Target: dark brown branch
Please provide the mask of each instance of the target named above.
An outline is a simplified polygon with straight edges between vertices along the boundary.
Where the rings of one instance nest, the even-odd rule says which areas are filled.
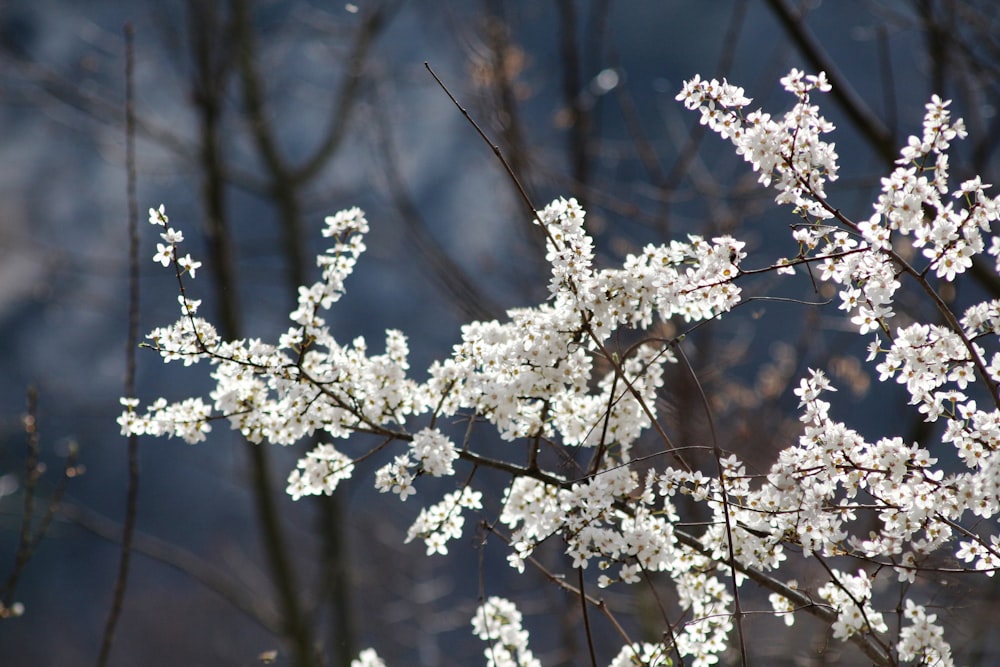
[[[239,338],[241,328],[235,271],[225,198],[226,175],[222,155],[221,127],[224,89],[222,84],[231,73],[230,56],[218,44],[220,35],[228,32],[233,40],[239,33],[239,16],[234,16],[232,25],[224,29],[213,5],[189,1],[193,53],[196,63],[195,88],[201,123],[201,157],[203,172],[203,188],[208,226],[207,239],[212,259],[216,301],[221,313],[221,334],[228,339]],[[274,484],[271,477],[266,449],[244,440],[243,446],[250,460],[250,487],[261,534],[261,538],[280,605],[284,636],[290,644],[294,662],[299,667],[306,667],[316,664],[316,652],[309,623],[299,595],[297,579],[274,498]]]
[[[586,201],[583,197],[590,178],[590,163],[588,149],[591,120],[589,110],[585,107],[581,79],[581,68],[580,55],[576,37],[577,27],[577,16],[575,0],[558,0],[557,5],[560,18],[559,25],[562,73],[562,91],[563,103],[567,115],[566,122],[567,126],[566,145],[573,182],[576,190],[575,194],[583,208],[587,208]]]
[[[127,23],[124,29],[125,53],[125,120],[127,191],[127,233],[129,241],[129,305],[126,344],[126,372],[124,380],[125,397],[133,397],[135,392],[136,358],[139,336],[139,250],[138,207],[136,195],[134,60],[134,33],[131,25]],[[109,659],[117,626],[123,607],[131,561],[132,546],[136,522],[140,472],[137,434],[130,434],[127,443],[128,479],[126,494],[125,519],[123,524],[118,569],[113,591],[111,607],[105,624],[101,647],[96,664],[100,667],[106,665]]]

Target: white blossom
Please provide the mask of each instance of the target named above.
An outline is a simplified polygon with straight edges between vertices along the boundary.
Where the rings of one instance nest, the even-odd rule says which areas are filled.
[[[924,560],[948,556],[970,573],[991,576],[1000,566],[1000,409],[995,389],[1000,382],[1000,300],[962,301],[964,312],[952,314],[933,286],[957,280],[981,254],[992,255],[1000,271],[1000,241],[993,231],[1000,204],[978,176],[952,186],[948,149],[967,132],[942,98],[929,100],[920,134],[909,137],[870,208],[855,222],[829,201],[826,186],[840,174],[831,125],[813,101],[831,88],[825,75],[792,70],[780,82],[792,100],[784,114],[752,109],[743,89],[724,80],[690,79],[677,97],[706,127],[724,138],[796,217],[791,240],[798,255],[766,260],[777,281],[805,267],[836,296],[829,312],[866,341],[871,371],[906,391],[914,416],[940,425],[937,440],[914,443],[895,433],[869,439],[838,418],[828,396],[837,389],[823,370],[811,367],[795,388],[801,432],[784,444],[773,461],[749,465],[732,455],[718,454],[716,474],[691,469],[665,456],[634,460],[633,445],[660,424],[660,393],[678,341],[664,339],[653,327],[718,320],[745,301],[740,283],[747,244],[731,236],[703,237],[694,234],[638,249],[616,265],[600,267],[583,208],[574,199],[558,199],[538,212],[550,268],[545,302],[509,310],[504,318],[462,325],[450,354],[433,361],[419,382],[409,368],[409,342],[402,331],[386,330],[381,353],[361,337],[338,341],[324,319],[341,297],[365,245],[368,221],[356,207],[325,218],[330,247],[317,258],[320,280],[300,287],[287,329],[275,340],[224,340],[183,289],[177,322],[154,329],[146,340],[165,362],[208,365],[214,385],[206,398],[123,400],[118,422],[124,435],[167,436],[200,443],[219,419],[254,443],[291,445],[318,434],[343,444],[321,444],[301,458],[287,480],[291,498],[332,493],[372,456],[375,489],[421,504],[404,540],[423,539],[427,555],[446,554],[471,513],[494,512],[488,524],[508,541],[507,563],[523,573],[543,542],[557,542],[571,567],[586,572],[601,588],[631,586],[660,571],[671,581],[684,623],[673,630],[672,644],[634,643],[622,647],[610,665],[669,665],[674,652],[698,667],[719,662],[734,628],[733,586],[742,586],[750,571],[775,582],[769,596],[772,611],[790,626],[805,609],[787,597],[797,590],[834,610],[833,637],[894,647],[901,661],[952,665],[944,629],[918,600]],[[490,597],[471,620],[489,665],[536,665],[520,613],[506,598]],[[485,504],[475,475],[428,504],[426,478],[451,478],[495,461],[481,455],[475,438],[450,428],[458,422],[489,425],[514,453],[494,466],[514,474],[501,498]],[[171,226],[162,204],[148,213],[161,238],[152,260],[191,280],[202,265],[181,250],[185,234]],[[853,573],[832,569],[823,585],[801,588],[787,564],[796,555],[806,559],[851,556],[861,564]],[[581,448],[594,464],[579,475],[523,458],[544,444],[572,460]],[[894,638],[876,600],[886,581],[902,587],[903,622]],[[905,284],[916,281],[943,318],[896,312]],[[365,650],[351,667],[383,666],[374,650]],[[376,433],[384,443],[365,451],[351,436]],[[618,345],[622,334],[648,336],[625,351]],[[697,506],[695,529],[681,513]]]

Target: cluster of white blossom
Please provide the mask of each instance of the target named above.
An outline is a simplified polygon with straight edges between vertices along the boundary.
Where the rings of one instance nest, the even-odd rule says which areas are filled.
[[[881,613],[871,608],[872,583],[870,578],[864,570],[859,570],[858,575],[854,576],[833,569],[831,573],[831,581],[818,589],[818,596],[831,605],[839,613],[832,627],[834,638],[843,640],[856,633],[871,632],[886,632],[888,628]]]
[[[541,667],[541,663],[534,657],[528,646],[528,632],[522,628],[522,615],[514,603],[504,598],[492,596],[479,606],[472,618],[473,633],[488,644],[484,651],[488,667]]]
[[[972,304],[960,318],[952,314],[927,277],[951,282],[983,254],[1000,206],[978,178],[950,187],[947,149],[966,132],[936,96],[927,106],[922,137],[911,137],[868,218],[856,223],[827,201],[826,184],[838,178],[835,146],[822,138],[833,130],[810,96],[830,89],[825,76],[793,71],[781,80],[796,102],[781,118],[752,110],[743,90],[724,81],[692,79],[677,97],[727,140],[802,218],[792,233],[800,253],[771,267],[781,275],[806,262],[819,266],[819,279],[836,285],[841,309],[860,334],[871,338],[869,361],[882,380],[902,384],[925,421],[947,421],[940,446],[885,437],[873,442],[832,417],[823,392],[836,391],[822,371],[813,369],[798,385],[803,434],[781,452],[763,480],[753,478],[737,457],[720,453],[713,475],[660,457],[633,468],[632,444],[654,426],[668,450],[674,448],[657,422],[657,398],[677,341],[651,337],[622,351],[613,337],[620,331],[642,332],[667,319],[692,323],[721,317],[742,301],[738,280],[745,244],[729,236],[707,239],[693,235],[629,255],[620,268],[597,268],[584,212],[575,200],[556,200],[537,215],[546,236],[550,299],[536,306],[509,310],[507,320],[465,324],[451,355],[432,364],[423,383],[410,378],[407,340],[400,331],[387,330],[384,354],[370,354],[362,337],[345,346],[334,339],[321,315],[337,301],[364,245],[368,222],[357,208],[329,217],[323,234],[335,241],[318,260],[322,280],[300,290],[291,325],[274,345],[256,339],[224,341],[182,291],[179,321],[151,332],[148,343],[167,361],[210,363],[215,384],[210,400],[154,401],[142,412],[137,399],[123,398],[122,432],[204,440],[214,419],[224,418],[251,441],[289,445],[319,431],[335,439],[364,431],[403,444],[397,451],[355,451],[323,443],[303,457],[287,481],[291,497],[331,493],[364,456],[386,456],[373,481],[377,490],[415,497],[419,477],[453,477],[460,459],[513,472],[496,525],[507,531],[510,565],[522,572],[541,542],[559,539],[574,568],[596,567],[599,587],[635,583],[658,571],[670,577],[685,619],[662,645],[627,642],[611,665],[668,665],[674,652],[698,666],[718,663],[734,627],[735,590],[751,575],[771,589],[772,610],[788,622],[823,605],[836,638],[857,642],[873,656],[891,650],[899,660],[950,666],[951,649],[935,616],[907,595],[894,642],[872,586],[878,573],[894,573],[904,587],[913,583],[929,558],[944,553],[990,576],[1000,565],[1000,536],[993,530],[1000,505],[1000,350],[988,351],[1000,333],[1000,300]],[[460,416],[491,424],[503,440],[591,449],[592,470],[570,479],[566,471],[485,459],[469,443],[460,448],[436,426],[440,418]],[[519,611],[507,600],[490,598],[472,620],[490,665],[534,665]],[[421,509],[405,540],[423,539],[429,555],[448,552],[447,542],[462,535],[466,513],[483,511],[482,495],[471,482]],[[863,565],[854,576],[830,567],[826,583],[806,591],[784,571],[791,548],[807,558],[851,558]],[[162,207],[150,210],[150,222],[164,228],[154,260],[192,278],[200,264],[179,252],[184,235],[169,227]],[[923,322],[896,315],[895,302],[904,280],[914,280],[939,310],[941,321]],[[695,534],[681,526],[679,506],[701,506],[708,523]],[[353,663],[361,667],[383,664],[372,651]],[[991,520],[967,528],[968,514]],[[992,236],[989,252],[1000,257],[1000,242]]]
[[[902,616],[910,623],[901,629],[898,647],[900,660],[912,661],[927,665],[954,665],[949,645],[943,640],[943,631],[941,627],[935,624],[936,614],[927,614],[924,606],[918,605],[907,598]]]
[[[529,633],[522,627],[522,615],[513,602],[504,598],[492,596],[480,605],[476,610],[471,621],[473,632],[476,636],[487,644],[484,653],[488,667],[541,667],[541,663],[535,658],[528,646]],[[351,661],[351,667],[387,667],[373,648],[369,648],[362,651],[357,659]],[[652,645],[645,645],[645,648],[637,648],[632,652],[637,655],[658,655]],[[671,663],[661,661],[653,663],[641,663],[650,665],[665,666]],[[617,662],[612,665],[633,665],[637,663]]]
[[[386,667],[384,661],[378,656],[376,650],[368,648],[362,651],[357,659],[351,661],[351,667]]]
[[[509,488],[500,521],[511,528],[511,553],[508,559],[513,567],[523,570],[525,560],[539,543],[554,535],[561,535],[575,567],[586,568],[593,558],[599,571],[598,586],[606,587],[616,582],[637,583],[642,572],[667,572],[675,583],[680,602],[697,620],[682,626],[673,638],[681,654],[693,657],[695,666],[713,664],[716,654],[724,649],[732,624],[730,616],[722,611],[730,607],[732,598],[723,581],[713,574],[715,559],[690,551],[677,542],[672,525],[680,518],[670,499],[677,488],[677,480],[698,478],[695,474],[674,470],[659,477],[651,471],[641,483],[636,473],[623,466],[617,466],[567,488],[524,477],[514,480]]]
[[[449,540],[461,537],[465,519],[462,510],[482,510],[482,493],[463,486],[461,490],[446,494],[442,500],[435,504],[422,509],[417,518],[408,531],[406,539],[407,543],[418,537],[424,540],[428,556],[437,553],[444,554],[448,552],[446,544]]]
[[[639,665],[646,667],[669,667],[674,664],[669,656],[669,648],[663,644],[655,644],[644,642],[624,646],[616,657],[610,662],[609,667],[632,667]]]
[[[800,213],[819,219],[827,219],[834,216],[816,197],[825,197],[824,183],[837,179],[837,156],[833,145],[823,140],[821,136],[832,131],[835,127],[821,115],[817,106],[810,103],[810,92],[831,90],[824,74],[806,76],[794,68],[781,82],[785,89],[797,97],[798,103],[779,120],[760,110],[744,115],[743,110],[753,101],[745,96],[742,88],[718,80],[705,81],[698,77],[686,82],[677,97],[688,109],[700,111],[702,124],[733,142],[737,151],[759,174],[759,182],[765,185],[774,185],[779,191],[776,201],[782,204],[793,204]]]
[[[329,444],[321,444],[308,453],[305,458],[299,460],[296,470],[291,473],[288,480],[287,492],[295,501],[305,495],[331,495],[341,480],[351,479],[355,467],[352,460]]]
[[[413,435],[410,445],[411,452],[396,456],[394,460],[380,468],[376,473],[375,486],[381,492],[394,492],[404,501],[408,496],[417,493],[413,483],[418,474],[428,474],[435,477],[454,475],[453,463],[459,456],[453,442],[436,429],[426,428]]]
[[[950,118],[949,103],[935,96],[926,106],[922,137],[910,137],[869,218],[856,224],[827,202],[822,179],[836,176],[827,159],[836,156],[818,136],[832,129],[809,103],[808,91],[827,89],[824,77],[805,77],[795,70],[781,82],[800,100],[779,124],[759,112],[742,114],[749,102],[740,89],[725,82],[689,81],[680,97],[689,108],[702,110],[703,122],[736,145],[737,150],[761,172],[761,183],[777,179],[778,203],[793,203],[807,222],[793,233],[800,246],[799,260],[819,260],[820,279],[840,285],[841,306],[862,335],[875,334],[869,349],[881,382],[893,378],[906,389],[926,421],[948,420],[944,438],[970,470],[947,474],[926,449],[895,436],[872,443],[828,416],[829,404],[817,397],[833,388],[819,371],[799,387],[805,430],[798,446],[783,451],[768,477],[768,484],[750,495],[749,506],[763,510],[764,523],[741,515],[740,521],[752,526],[771,525],[771,534],[792,535],[806,553],[850,553],[893,566],[902,581],[914,582],[919,561],[949,544],[957,558],[991,574],[1000,561],[997,536],[956,530],[966,512],[994,518],[1000,508],[1000,402],[996,388],[1000,378],[1000,352],[990,356],[982,344],[997,342],[996,301],[971,305],[959,322],[926,278],[928,273],[949,282],[972,266],[973,257],[985,251],[985,236],[1000,215],[1000,199],[987,196],[981,178],[973,178],[950,189],[948,151],[953,140],[966,136],[963,121]],[[864,571],[857,577],[840,576],[817,592],[837,609],[836,635],[845,638],[857,632],[885,632],[880,614],[862,607]],[[900,658],[934,664],[951,664],[951,651],[934,619],[916,605],[912,624],[902,635],[897,648]],[[904,274],[918,282],[942,313],[945,324],[913,321],[892,328],[894,300]],[[873,506],[882,528],[865,536],[850,535],[850,521]],[[991,405],[984,411],[966,393],[978,386]],[[774,595],[775,611],[787,610],[787,599]],[[925,265],[912,265],[914,249],[919,249]],[[1000,254],[1000,244],[993,236],[991,252]],[[954,540],[957,531],[970,539]]]

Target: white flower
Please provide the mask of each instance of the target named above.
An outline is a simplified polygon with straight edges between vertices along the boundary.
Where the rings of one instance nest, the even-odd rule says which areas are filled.
[[[474,634],[489,645],[484,652],[488,667],[540,667],[540,663],[528,648],[529,634],[522,626],[522,615],[512,601],[493,595],[478,607],[472,618],[472,625]]]
[[[384,661],[379,657],[374,649],[369,648],[361,651],[357,659],[351,661],[351,667],[386,667]]]
[[[763,477],[734,456],[720,458],[720,477],[685,469],[660,456],[633,461],[631,448],[659,419],[666,364],[675,362],[675,343],[654,330],[718,319],[742,303],[746,245],[730,236],[707,238],[693,234],[631,253],[620,266],[601,268],[578,201],[559,198],[540,211],[535,222],[545,228],[549,299],[534,306],[511,309],[503,319],[463,325],[451,354],[432,363],[423,381],[413,380],[405,334],[386,330],[383,354],[362,337],[338,341],[324,318],[341,296],[365,245],[368,222],[356,207],[327,218],[323,232],[331,246],[317,258],[321,279],[300,287],[289,325],[273,342],[256,339],[225,341],[197,311],[200,301],[179,296],[180,318],[149,333],[148,342],[165,360],[211,365],[211,399],[155,400],[144,412],[135,398],[124,398],[118,421],[123,435],[174,436],[199,443],[220,418],[255,443],[292,444],[321,431],[327,439],[377,433],[386,440],[353,458],[324,443],[305,455],[287,478],[291,498],[330,492],[355,473],[355,460],[384,457],[373,478],[379,492],[415,497],[417,478],[463,475],[461,459],[476,459],[480,430],[488,425],[522,457],[496,466],[515,471],[495,520],[509,536],[508,563],[520,573],[541,543],[558,541],[574,568],[597,570],[598,587],[631,585],[645,572],[665,572],[686,622],[676,629],[670,649],[697,666],[718,663],[733,632],[730,560],[782,580],[790,554],[865,558],[883,566],[851,574],[833,570],[830,582],[809,592],[837,612],[831,631],[839,640],[870,634],[889,647],[888,628],[874,596],[884,578],[913,584],[927,555],[953,557],[969,571],[992,575],[1000,566],[996,518],[1000,511],[1000,412],[983,377],[1000,384],[1000,301],[963,296],[964,314],[953,319],[934,289],[966,272],[981,253],[1000,257],[1000,240],[994,232],[1000,205],[977,176],[951,186],[948,149],[966,130],[940,97],[927,103],[922,131],[908,140],[869,213],[852,223],[824,191],[838,176],[838,155],[827,135],[834,129],[811,99],[831,88],[825,76],[793,70],[780,81],[793,98],[791,109],[780,115],[752,109],[743,89],[724,81],[690,79],[678,96],[700,122],[732,144],[779,204],[792,206],[794,256],[763,262],[777,279],[802,267],[840,302],[828,312],[868,339],[867,364],[908,394],[913,416],[945,422],[933,447],[890,434],[872,441],[836,418],[826,392],[836,391],[823,371],[814,368],[796,387],[801,433],[787,443]],[[462,535],[468,513],[483,510],[483,496],[465,483],[436,502],[421,506],[405,540],[423,539],[427,555],[442,554]],[[534,665],[520,614],[510,601],[490,597],[473,618],[473,631],[489,643],[489,664]],[[951,665],[951,651],[933,614],[908,597],[895,649],[904,661]],[[163,205],[149,211],[150,223],[163,228],[153,261],[193,276],[201,264],[178,250],[184,234],[168,226]],[[563,478],[571,466],[548,469],[532,457],[530,474],[520,474],[525,444],[585,461],[587,447],[604,458],[592,474]],[[896,302],[904,281],[915,281],[937,306],[933,322],[911,307],[897,319]],[[669,652],[657,643],[624,646],[612,664],[665,664]],[[682,539],[688,505],[701,511],[697,550]],[[774,593],[771,608],[791,625],[796,609],[792,601]],[[364,651],[351,667],[382,666],[374,651]],[[452,427],[459,420],[471,424],[459,452]]]
[[[165,267],[169,266],[174,257],[174,246],[171,244],[163,244],[157,243],[157,253],[153,256],[153,261],[158,262]]]
[[[452,464],[459,456],[453,443],[436,429],[426,428],[415,434],[410,445],[414,455],[425,472],[436,477],[455,474]]]
[[[158,226],[165,226],[168,221],[168,217],[165,213],[165,206],[161,203],[158,208],[150,208],[148,214],[149,223]]]
[[[190,255],[186,255],[177,260],[182,272],[186,272],[190,273],[191,278],[195,278],[196,270],[203,265],[201,262],[193,260]]]

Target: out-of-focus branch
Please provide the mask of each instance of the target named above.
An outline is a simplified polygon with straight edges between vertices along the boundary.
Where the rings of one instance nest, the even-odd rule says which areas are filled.
[[[532,192],[536,178],[534,161],[536,156],[526,135],[521,118],[519,103],[525,96],[527,89],[517,81],[526,64],[526,53],[512,40],[512,27],[506,15],[506,9],[502,0],[486,0],[482,27],[486,53],[482,60],[478,81],[486,92],[484,113],[494,118],[511,172],[517,175],[519,183],[512,183],[517,196],[524,198],[520,191]],[[544,235],[538,226],[529,218],[520,218],[525,222],[524,235],[529,241],[529,250],[544,248]],[[529,269],[532,275],[541,269],[541,254],[536,252],[524,255],[526,259],[535,260],[535,265]]]
[[[109,125],[123,126],[125,121],[121,106],[114,103],[114,94],[101,89],[97,94],[90,89],[84,89],[75,82],[50,67],[38,62],[19,60],[13,64],[18,76],[23,77],[28,88],[25,94],[34,106],[44,108],[53,102],[82,115],[90,121],[102,126]],[[171,129],[140,117],[135,119],[137,134],[149,138],[168,151],[186,161],[194,159],[194,153],[185,139]]]
[[[234,244],[229,231],[225,198],[226,180],[221,136],[224,84],[232,72],[232,53],[227,50],[240,42],[239,16],[234,16],[228,25],[224,24],[215,5],[189,0],[188,11],[192,53],[195,61],[194,97],[200,113],[201,147],[200,156],[203,175],[203,191],[208,227],[207,232],[210,251],[216,270],[213,274],[221,320],[221,332],[228,338],[239,338],[241,329],[234,261],[232,255]],[[263,545],[280,605],[283,635],[290,645],[296,667],[308,667],[318,663],[310,626],[300,598],[296,575],[275,501],[274,485],[269,468],[267,449],[244,440],[244,448],[250,460],[250,490],[255,506]]]
[[[335,98],[334,108],[323,141],[315,150],[312,156],[296,170],[295,176],[298,181],[303,183],[314,179],[326,165],[342,143],[361,92],[361,87],[365,66],[369,59],[372,48],[402,3],[381,3],[365,15],[355,32],[354,42],[347,56],[343,61],[346,68]]]
[[[58,504],[65,492],[69,479],[82,472],[82,467],[77,467],[77,448],[73,444],[66,458],[63,474],[51,496],[46,509],[37,526],[33,526],[35,519],[35,505],[38,494],[38,481],[44,471],[44,465],[40,460],[40,444],[37,426],[38,418],[38,401],[37,390],[30,386],[27,393],[27,409],[23,422],[27,448],[21,521],[13,566],[4,584],[0,589],[0,618],[17,614],[13,607],[15,592],[22,574],[47,531],[57,510]]]
[[[283,633],[282,619],[273,605],[269,604],[267,596],[255,592],[233,577],[229,571],[175,544],[141,532],[135,532],[132,546],[135,551],[173,568],[197,581],[244,613],[269,632],[279,636]],[[60,503],[59,508],[60,516],[99,537],[117,544],[121,542],[122,529],[118,523],[105,516],[90,509],[71,503]]]
[[[557,6],[560,18],[559,25],[562,74],[562,92],[565,115],[567,150],[571,174],[576,186],[575,194],[583,207],[587,209],[587,203],[582,197],[590,178],[591,169],[588,146],[590,136],[591,120],[590,111],[583,102],[580,55],[576,37],[577,29],[577,16],[575,0],[559,0]]]
[[[290,270],[290,282],[295,286],[307,284],[305,251],[302,224],[301,192],[330,162],[346,136],[349,122],[360,97],[363,72],[376,39],[383,31],[398,5],[381,4],[367,14],[355,32],[354,42],[345,60],[345,72],[333,103],[333,111],[323,139],[311,155],[299,165],[293,165],[283,155],[277,133],[267,111],[268,107],[264,80],[258,68],[256,39],[253,24],[251,0],[232,0],[234,40],[242,90],[243,110],[249,120],[252,136],[266,171],[267,193],[278,206],[285,252]]]
[[[476,285],[465,270],[450,257],[433,237],[424,218],[412,197],[398,167],[399,157],[394,147],[391,130],[384,113],[377,113],[375,117],[378,147],[382,157],[382,173],[385,178],[389,195],[407,226],[407,230],[420,257],[425,261],[434,285],[447,297],[449,303],[463,318],[486,321],[498,318],[504,310],[481,290]]]
[[[893,164],[897,156],[896,140],[885,125],[855,91],[853,87],[824,49],[805,23],[802,16],[793,10],[785,0],[766,0],[769,6],[792,40],[814,69],[825,72],[832,88],[831,94],[858,131],[864,135],[877,154],[888,164]]]
[[[216,306],[219,310],[221,328],[236,338],[242,327],[238,302],[235,293],[230,291],[238,284],[228,219],[225,191],[227,180],[222,132],[224,89],[232,73],[231,57],[225,50],[230,40],[226,36],[230,31],[211,4],[205,5],[194,0],[188,0],[189,45],[193,62],[191,99],[197,113],[199,137],[196,162],[202,173],[202,198],[205,211],[205,234],[215,288],[220,298]]]
[[[935,14],[933,0],[916,0],[914,4],[923,28],[927,54],[927,60],[930,70],[930,93],[942,95],[947,95],[947,72],[951,65],[949,56],[948,33],[954,29],[954,25],[946,25],[946,18]],[[953,19],[953,14],[949,13],[948,18]]]
[[[619,97],[621,108],[634,142],[639,147],[640,155],[647,155],[643,160],[655,184],[666,193],[673,193],[689,174],[703,139],[706,135],[706,127],[700,124],[696,125],[687,133],[686,140],[678,143],[683,145],[675,162],[667,174],[660,173],[658,162],[654,162],[648,157],[649,149],[642,148],[645,137],[638,122],[630,97],[622,86]],[[726,30],[723,36],[723,49],[716,70],[716,76],[721,78],[727,75],[734,59],[739,36],[744,26],[748,2],[741,0],[734,4]],[[665,236],[669,235],[670,227],[669,208],[665,208],[665,213],[662,217],[661,228]],[[712,203],[716,197],[710,197],[705,200]],[[635,120],[628,120],[634,116]]]
[[[363,76],[372,48],[399,4],[384,3],[367,13],[354,32],[354,41],[345,60],[341,83],[332,104],[332,112],[323,138],[310,157],[298,165],[292,164],[283,154],[276,126],[269,113],[265,81],[259,69],[259,58],[250,0],[232,0],[231,4],[244,112],[249,120],[252,137],[263,162],[266,184],[266,193],[278,208],[289,292],[293,294],[298,286],[308,284],[309,278],[302,208],[303,191],[331,162],[342,145],[362,93]],[[347,664],[355,650],[354,612],[351,608],[348,557],[343,529],[344,513],[339,495],[317,498],[319,527],[318,532],[323,542],[320,591],[331,600],[333,624],[331,642],[338,654],[338,663]],[[284,587],[294,585],[290,580],[282,585],[281,594],[288,604],[294,604],[294,592]],[[307,637],[306,630],[301,628],[301,638]],[[306,623],[304,617],[296,623]]]
[[[139,336],[139,253],[138,210],[136,195],[137,176],[135,154],[134,55],[134,35],[132,26],[128,24],[124,28],[125,48],[125,114],[127,214],[126,219],[129,244],[129,302],[126,338],[126,371],[124,381],[124,395],[130,398],[135,396],[136,358]],[[126,493],[125,517],[122,532],[118,571],[113,591],[111,607],[107,618],[97,665],[103,667],[108,662],[118,621],[123,607],[131,561],[132,546],[136,523],[140,472],[137,434],[130,434],[127,444],[128,478]]]

